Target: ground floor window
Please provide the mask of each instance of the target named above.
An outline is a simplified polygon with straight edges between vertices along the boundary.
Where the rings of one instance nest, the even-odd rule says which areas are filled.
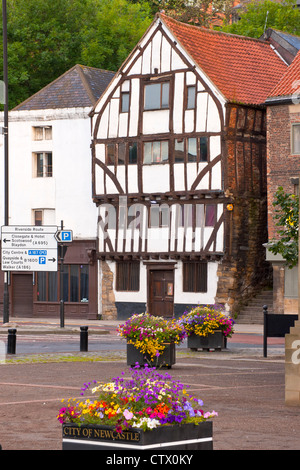
[[[89,265],[64,265],[63,270],[63,300],[66,302],[88,302],[89,280]],[[57,302],[60,298],[60,272],[37,272],[37,300],[47,302]]]
[[[139,291],[140,275],[140,265],[139,261],[123,261],[121,262],[117,262],[116,269],[116,291]]]
[[[197,262],[188,261],[190,262],[183,262],[183,292],[207,292],[207,262],[203,261]]]

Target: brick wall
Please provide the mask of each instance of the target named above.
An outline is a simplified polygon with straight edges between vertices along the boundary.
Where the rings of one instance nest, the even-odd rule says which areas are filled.
[[[268,195],[268,224],[269,240],[276,236],[276,227],[274,221],[274,206],[273,208],[274,195],[280,185],[287,193],[294,193],[294,187],[290,179],[300,177],[300,156],[291,155],[291,124],[296,122],[300,123],[300,105],[277,105],[275,106],[269,106],[267,110],[267,173]]]
[[[267,228],[267,191],[266,168],[266,143],[265,110],[261,108],[244,107],[236,105],[228,105],[227,112],[224,141],[225,153],[224,165],[225,169],[224,182],[225,193],[233,204],[233,212],[226,212],[226,245],[224,258],[218,269],[218,287],[216,302],[225,303],[232,314],[238,313],[241,308],[253,294],[255,294],[270,277],[270,266],[265,260],[265,250],[262,244],[268,241]]]

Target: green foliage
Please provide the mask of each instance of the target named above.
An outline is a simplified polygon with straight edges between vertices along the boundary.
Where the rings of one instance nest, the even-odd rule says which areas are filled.
[[[233,4],[233,0],[189,0],[188,2],[185,0],[153,0],[149,2],[153,12],[164,10],[167,15],[175,18],[176,20],[200,26],[210,27],[211,24],[220,23],[220,24],[229,22],[230,15],[232,11]]]
[[[277,221],[275,225],[280,228],[276,231],[280,238],[278,240],[274,239],[269,243],[268,248],[273,254],[280,254],[286,261],[289,268],[291,268],[298,264],[298,238],[299,216],[299,198],[293,194],[286,194],[281,186],[280,186],[275,194],[273,205],[276,208],[274,218]]]
[[[240,15],[241,17],[239,21],[230,25],[224,26],[222,30],[230,33],[257,38],[259,38],[267,28],[272,28],[295,35],[300,35],[300,12],[296,5],[296,0],[287,0],[284,2],[274,2],[270,0],[266,0],[263,2],[258,2],[254,1],[247,6],[247,10]]]
[[[10,109],[33,94],[65,72],[77,63],[101,68],[116,71],[138,41],[152,20],[147,2],[134,5],[128,0],[7,0],[8,58],[9,105]],[[1,11],[0,40],[2,43],[2,13]],[[0,63],[0,70],[3,71],[3,60],[1,54]]]

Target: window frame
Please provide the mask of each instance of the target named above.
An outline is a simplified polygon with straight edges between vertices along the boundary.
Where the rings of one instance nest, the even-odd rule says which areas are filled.
[[[192,110],[196,109],[196,105],[197,89],[196,85],[187,85],[186,88],[186,109],[188,110]],[[193,90],[194,90],[194,96],[192,97],[192,101],[191,103],[190,91]]]
[[[210,160],[209,137],[206,135],[189,135],[191,136],[178,137],[174,139],[173,144],[174,164],[183,163],[208,163]],[[192,140],[196,139],[196,156],[190,157],[189,150],[189,146]],[[179,156],[176,157],[176,151],[180,152],[180,150],[176,149],[176,145],[178,145],[181,144],[183,148],[182,154],[182,158],[179,159]]]
[[[80,304],[89,302],[89,284],[90,280],[89,271],[89,264],[64,264],[63,279],[64,277],[64,291],[63,293],[64,301],[73,304],[75,303]],[[53,272],[41,271],[36,273],[37,277],[37,282],[36,280],[37,288],[37,302],[59,302],[60,296],[60,277],[59,272]],[[71,280],[72,268],[74,271],[74,267],[77,271],[77,275],[78,283],[76,287],[77,293],[77,300],[70,300],[72,297],[72,285]],[[49,294],[50,277],[53,277],[52,281],[56,286],[56,294],[53,298],[49,300],[50,295]],[[87,281],[85,289],[86,289],[88,297],[82,298],[82,288],[83,284],[82,278],[82,274],[87,275]],[[45,294],[42,300],[39,299],[40,293],[40,278],[44,284]],[[85,272],[82,272],[84,268]],[[67,278],[67,284],[65,281]]]
[[[163,140],[147,141],[143,141],[143,165],[147,165],[160,164],[169,163],[170,157],[170,149],[169,140],[165,140],[161,139]],[[151,161],[149,161],[145,162],[145,145],[148,145],[151,144]],[[154,149],[154,144],[158,144],[159,142],[160,146],[160,160],[154,161],[153,160],[155,154]],[[167,145],[167,158],[166,160],[162,160],[162,154],[163,156],[162,148],[162,144],[163,144],[166,143]]]
[[[298,123],[292,123],[291,130],[291,151],[292,155],[300,155],[300,122]],[[299,142],[297,142],[298,150],[296,153],[295,146],[296,148],[295,142],[296,144],[295,133],[295,128],[299,128],[298,133],[299,131]]]
[[[53,155],[52,151],[36,151],[38,152],[33,152],[34,168],[34,177],[37,178],[52,178],[53,176]],[[39,164],[39,156],[42,156],[42,165]],[[51,163],[49,163],[49,156],[51,156]],[[40,165],[42,170],[41,172],[40,170]]]
[[[145,111],[149,111],[166,110],[170,109],[170,94],[171,86],[170,79],[162,78],[160,80],[150,81],[148,81],[144,83],[143,104],[143,110]],[[154,105],[149,107],[147,105],[147,87],[151,87],[152,86],[158,86],[160,87],[159,96],[157,100],[157,102],[159,102],[158,106]],[[163,94],[163,89],[165,85],[168,85],[168,89],[166,95],[168,98],[168,103],[164,106],[163,100],[164,92]]]
[[[183,292],[203,293],[207,293],[208,279],[208,265],[207,261],[182,261],[182,286]]]
[[[33,134],[32,140],[35,141],[41,141],[45,140],[48,141],[52,140],[52,126],[48,125],[50,126],[32,126]],[[37,138],[38,130],[41,132],[41,138]],[[47,132],[48,130],[49,132],[49,133]]]
[[[132,261],[121,261],[116,261],[116,279],[115,283],[116,287],[116,291],[121,292],[138,292],[140,289],[140,262],[131,260]],[[121,271],[123,268],[123,272]]]

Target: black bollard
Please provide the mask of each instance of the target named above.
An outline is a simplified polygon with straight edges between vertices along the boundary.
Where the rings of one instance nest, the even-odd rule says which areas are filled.
[[[15,354],[16,352],[16,334],[17,330],[15,329],[8,329],[8,335],[7,350],[7,354]]]
[[[84,327],[80,327],[80,351],[88,351],[88,326],[82,326]]]

